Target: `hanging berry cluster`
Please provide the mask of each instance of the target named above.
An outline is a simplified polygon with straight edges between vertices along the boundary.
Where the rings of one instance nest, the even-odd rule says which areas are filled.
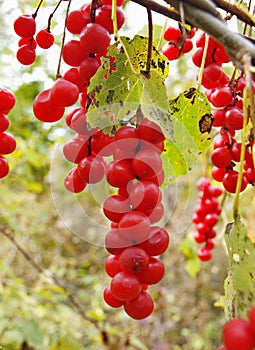
[[[213,228],[217,223],[222,210],[217,198],[222,194],[222,190],[220,187],[212,185],[208,178],[202,178],[197,181],[196,187],[200,192],[199,199],[195,209],[195,212],[192,219],[194,224],[196,225],[196,233],[194,238],[196,242],[200,244],[204,244],[204,246],[199,249],[197,253],[199,259],[203,261],[207,261],[211,259],[211,252],[214,247],[214,243],[212,239],[216,237],[216,232]]]
[[[14,22],[14,29],[16,34],[21,37],[18,43],[19,48],[18,48],[16,56],[19,62],[24,65],[30,65],[34,63],[36,59],[36,49],[37,45],[44,49],[50,48],[54,43],[54,35],[50,32],[50,28],[40,30],[37,34],[36,33],[36,12],[34,15],[24,14],[20,15]],[[35,34],[37,38],[34,38]]]
[[[166,251],[169,243],[169,237],[166,230],[157,226],[152,226],[162,218],[164,210],[161,200],[162,196],[159,186],[163,183],[164,176],[160,154],[163,149],[164,135],[156,124],[145,118],[136,127],[124,126],[117,131],[115,138],[116,147],[113,156],[114,160],[108,164],[106,174],[107,181],[112,186],[118,188],[117,194],[109,196],[103,204],[103,211],[107,218],[112,222],[111,229],[107,234],[105,240],[105,247],[111,255],[107,259],[105,267],[107,273],[112,279],[110,286],[105,289],[104,296],[106,303],[113,307],[123,306],[127,314],[134,319],[142,319],[150,315],[154,308],[152,299],[146,290],[149,285],[157,283],[163,278],[165,270],[162,261],[157,257]]]
[[[243,129],[243,121],[244,117],[243,110],[243,92],[245,85],[245,79],[242,75],[232,83],[227,75],[222,69],[222,65],[230,61],[223,47],[216,41],[210,37],[208,42],[208,46],[202,78],[202,84],[206,89],[207,98],[216,109],[213,112],[214,121],[212,126],[220,128],[219,136],[215,138],[213,143],[214,149],[211,156],[211,160],[214,166],[212,170],[212,175],[215,180],[222,183],[226,191],[231,193],[235,193],[237,184],[238,172],[235,168],[240,161],[242,143],[235,138],[236,131]],[[244,169],[240,191],[243,191],[249,183],[254,185],[255,179],[255,174],[252,150],[254,141],[251,137],[246,144]],[[201,65],[206,38],[205,32],[196,37],[196,45],[197,47],[192,56],[194,64],[200,67]]]
[[[165,44],[162,49],[162,54],[164,54],[168,59],[169,60],[175,60],[177,59],[184,54],[190,52],[193,48],[193,43],[191,39],[192,39],[196,31],[196,28],[192,28],[189,33],[185,28],[185,36],[183,36],[183,34],[179,28],[175,28],[175,27],[170,26],[165,30],[164,35],[164,39],[169,42]]]
[[[146,290],[148,285],[157,283],[163,278],[165,270],[162,261],[157,257],[166,251],[169,243],[169,237],[166,230],[157,226],[152,226],[162,218],[164,210],[161,200],[162,196],[159,186],[164,182],[164,176],[160,154],[164,149],[164,136],[158,125],[144,117],[136,127],[129,125],[119,128],[114,137],[110,137],[98,129],[88,129],[85,124],[80,124],[80,128],[75,125],[78,132],[75,138],[67,143],[64,147],[65,158],[78,165],[67,174],[64,182],[66,187],[69,191],[77,193],[83,191],[86,186],[100,181],[105,175],[109,185],[117,189],[117,193],[109,196],[104,202],[103,207],[104,214],[111,222],[111,230],[106,234],[105,246],[110,255],[107,259],[105,267],[107,273],[112,279],[111,285],[104,290],[104,298],[107,304],[112,307],[118,307],[123,306],[127,314],[134,319],[142,319],[150,315],[154,308],[152,299]],[[112,160],[107,164],[103,157],[113,156]]]
[[[10,111],[15,105],[16,99],[13,93],[4,87],[0,87],[0,178],[7,176],[9,172],[9,167],[7,159],[4,156],[13,152],[16,148],[16,142],[14,137],[10,133],[6,132],[9,126],[9,120],[7,116]]]
[[[154,308],[152,299],[146,290],[148,285],[157,283],[163,278],[165,270],[162,261],[157,257],[166,251],[169,243],[169,237],[166,230],[158,226],[152,226],[162,218],[164,210],[161,200],[162,196],[159,186],[164,182],[164,176],[160,154],[164,149],[164,136],[158,125],[144,117],[136,127],[129,125],[119,128],[114,137],[110,137],[99,129],[90,129],[83,123],[74,124],[77,133],[74,139],[65,144],[63,151],[66,159],[78,165],[69,172],[64,181],[66,189],[75,193],[83,191],[87,185],[99,182],[105,175],[109,185],[117,189],[117,193],[109,196],[103,204],[103,211],[105,215],[111,222],[111,230],[106,234],[105,246],[110,255],[107,259],[105,267],[107,274],[113,278],[110,287],[105,288],[104,297],[107,304],[112,307],[118,307],[123,306],[127,314],[134,319],[142,319],[150,315]],[[114,159],[107,164],[104,158],[110,156]]]
[[[62,58],[67,65],[72,67],[61,74],[58,74],[58,78],[50,89],[42,91],[34,100],[33,108],[35,116],[40,120],[46,122],[54,122],[59,120],[63,117],[66,107],[74,105],[80,96],[81,106],[84,110],[87,103],[87,88],[91,79],[95,74],[101,63],[100,58],[105,55],[110,44],[113,27],[111,16],[112,12],[112,5],[106,0],[98,3],[92,12],[91,4],[85,4],[81,8],[72,11],[68,14],[66,22],[66,28],[75,37],[63,45]],[[44,48],[49,48],[50,36],[53,44],[54,38],[49,30],[50,24],[50,19],[48,28],[38,32],[35,40],[34,37],[36,30],[36,17],[39,7],[33,16],[25,14],[18,17],[14,23],[14,27],[15,31],[21,38],[19,43],[20,47],[17,53],[18,60],[23,64],[32,64],[35,60],[36,55],[35,50],[37,44]],[[118,30],[122,27],[125,18],[124,13],[121,8],[123,1],[118,1],[116,11]]]

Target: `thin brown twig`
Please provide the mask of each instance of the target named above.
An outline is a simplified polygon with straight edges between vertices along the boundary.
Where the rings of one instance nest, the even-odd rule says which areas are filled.
[[[253,26],[255,26],[255,18],[254,21],[250,15],[249,17],[245,11],[244,11],[239,7],[224,0],[214,0],[215,4],[220,8],[234,15],[240,20],[248,25]]]
[[[5,228],[1,228],[0,231],[15,247],[19,253],[23,256],[30,265],[34,267],[35,270],[39,273],[43,275],[48,279],[53,280],[56,285],[64,290],[69,301],[75,308],[81,317],[86,321],[93,324],[100,332],[97,322],[91,318],[85,315],[85,313],[82,307],[77,299],[61,280],[58,279],[55,275],[41,267],[34,259],[22,246],[16,239],[13,234],[9,229]]]
[[[66,12],[64,27],[63,33],[61,46],[59,58],[58,65],[57,69],[56,78],[58,78],[62,75],[60,73],[62,58],[63,50],[65,42],[66,30],[66,28],[67,20],[70,8],[72,0],[69,0]]]
[[[40,1],[35,11],[32,16],[34,19],[35,19],[40,8],[44,0],[40,0]]]
[[[49,15],[48,22],[47,30],[50,32],[51,23],[52,19],[58,8],[62,2],[62,0],[59,0],[59,1],[51,14]]]
[[[147,8],[148,22],[148,49],[147,56],[146,71],[149,78],[151,65],[152,55],[153,37],[153,27],[152,14],[151,10]]]

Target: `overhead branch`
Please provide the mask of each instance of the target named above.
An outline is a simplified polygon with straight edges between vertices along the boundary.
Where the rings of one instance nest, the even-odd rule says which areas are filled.
[[[163,15],[169,18],[180,22],[180,17],[179,12],[172,8],[169,8],[169,6],[164,6],[160,4],[153,0],[131,0],[131,1],[140,5],[150,10]]]
[[[190,0],[186,1],[172,0],[165,0],[168,4],[175,8],[178,11],[181,1],[184,8],[185,18],[193,25],[201,29],[211,36],[215,38],[218,42],[224,46],[229,56],[235,65],[238,69],[243,70],[243,62],[242,58],[246,55],[251,56],[252,64],[255,65],[255,48],[254,44],[244,37],[237,33],[229,29],[225,21],[220,18],[215,16],[214,11],[210,11],[210,9],[201,9],[198,5],[197,1]],[[210,2],[212,1],[204,0],[206,2]]]
[[[245,37],[229,29],[227,25],[220,15],[215,6],[217,6],[236,16],[245,23],[250,25],[255,26],[255,21],[252,20],[252,16],[248,16],[246,13],[236,6],[227,6],[230,4],[223,0],[164,0],[167,4],[167,6],[161,5],[153,0],[130,0],[133,2],[153,11],[180,22],[180,16],[179,12],[180,2],[182,2],[184,9],[186,22],[201,29],[214,38],[225,47],[226,51],[236,67],[241,70],[243,70],[242,58],[246,55],[250,55],[253,65],[255,65],[255,47],[253,42]]]
[[[248,25],[253,26],[255,26],[255,18],[247,13],[238,6],[234,4],[232,4],[225,0],[214,0],[214,3],[220,8],[228,12],[232,15],[234,15],[240,20]]]

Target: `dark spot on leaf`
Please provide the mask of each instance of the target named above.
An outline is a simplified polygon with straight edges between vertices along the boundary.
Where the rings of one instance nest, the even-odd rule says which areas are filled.
[[[212,126],[213,121],[214,119],[211,114],[206,114],[204,115],[203,115],[201,119],[199,121],[199,128],[201,133],[205,133],[206,132],[210,133]]]
[[[196,88],[190,88],[189,90],[184,92],[184,96],[189,99],[191,99],[194,95],[196,91]]]
[[[107,104],[111,104],[113,101],[113,97],[115,93],[114,90],[108,90],[108,95],[106,97],[106,102]]]

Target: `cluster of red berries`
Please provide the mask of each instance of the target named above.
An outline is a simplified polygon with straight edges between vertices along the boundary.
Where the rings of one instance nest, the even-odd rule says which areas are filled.
[[[207,89],[215,89],[216,93],[215,96],[217,101],[217,89],[229,83],[229,78],[222,69],[222,65],[225,63],[231,62],[226,52],[224,47],[211,37],[209,37],[208,40],[207,54],[206,55],[204,68],[202,76],[202,85]],[[206,35],[203,31],[197,34],[195,40],[196,48],[193,53],[192,56],[193,63],[198,67],[201,67],[204,50],[206,39]]]
[[[203,177],[197,181],[196,187],[200,192],[199,200],[198,200],[192,220],[196,227],[196,233],[194,238],[196,242],[200,244],[202,243],[205,245],[199,249],[197,253],[199,259],[203,261],[207,261],[211,259],[211,252],[214,247],[214,243],[212,239],[216,237],[216,232],[213,228],[217,223],[222,210],[217,198],[222,194],[222,189],[219,187],[211,184],[209,179]]]
[[[18,48],[16,56],[19,62],[24,65],[30,65],[34,63],[36,59],[36,49],[37,45],[44,49],[48,49],[53,45],[54,41],[54,37],[49,28],[41,30],[36,34],[36,24],[35,15],[22,14],[15,20],[14,25],[14,29],[16,34],[21,37],[18,43],[19,48]],[[36,37],[34,39],[35,33]]]
[[[222,69],[222,65],[230,61],[223,46],[209,36],[208,47],[202,79],[202,84],[206,89],[206,94],[209,101],[216,109],[213,112],[214,121],[212,126],[221,128],[219,136],[214,139],[214,151],[212,152],[211,159],[214,166],[212,170],[212,175],[215,180],[222,183],[226,191],[231,193],[235,193],[237,184],[238,172],[235,168],[236,164],[240,161],[241,150],[242,144],[235,139],[235,135],[236,131],[243,129],[243,90],[245,86],[245,78],[242,76],[237,79],[234,84],[230,83],[230,79]],[[254,141],[250,138],[246,145],[245,156],[245,167],[242,178],[241,191],[245,189],[249,183],[255,184],[255,175],[254,164],[252,154],[252,149]],[[205,33],[200,33],[196,39],[196,44],[197,48],[193,54],[192,58],[195,65],[200,66],[204,49],[206,37]]]
[[[107,165],[106,174],[107,182],[112,186],[118,189],[117,194],[110,195],[103,204],[104,215],[111,221],[111,230],[106,234],[105,247],[111,255],[107,258],[105,266],[106,272],[112,279],[110,286],[105,289],[104,298],[107,304],[112,307],[124,307],[125,312],[134,319],[142,319],[148,317],[152,312],[154,308],[153,300],[147,290],[148,285],[157,283],[163,278],[165,270],[164,265],[158,256],[165,252],[169,243],[169,237],[166,230],[157,226],[151,226],[163,218],[164,208],[161,202],[162,196],[159,186],[163,183],[164,176],[160,155],[163,149],[164,136],[161,130],[155,123],[145,118],[136,127],[126,126],[119,129],[115,136],[115,148],[112,161]]]
[[[76,10],[70,12],[67,18],[67,29],[74,35],[79,35],[79,41],[77,38],[69,41],[64,45],[62,55],[63,59],[71,68],[64,72],[55,82],[51,88],[43,91],[35,98],[33,106],[34,114],[40,120],[46,122],[55,122],[62,118],[66,107],[74,105],[80,96],[80,103],[83,109],[86,110],[87,100],[87,91],[91,78],[94,76],[101,64],[101,57],[105,55],[110,44],[113,27],[111,17],[112,6],[107,1],[103,1],[104,4],[96,9],[95,22],[93,22],[90,15],[91,7],[87,4]],[[124,24],[124,14],[120,6],[117,6],[117,21],[119,29]],[[123,2],[118,1],[119,5]]]
[[[193,48],[193,44],[191,39],[192,39],[196,31],[196,28],[192,28],[189,32],[187,32],[185,38],[182,34],[181,29],[177,28],[171,26],[169,27],[168,27],[164,33],[164,39],[168,41],[169,42],[165,44],[162,49],[162,54],[166,56],[169,60],[175,60],[177,59],[184,54],[190,52]]]
[[[255,307],[252,307],[249,312],[247,320],[239,317],[232,319],[224,326],[223,333],[223,342],[224,346],[217,349],[220,350],[254,350],[255,348]]]
[[[14,106],[16,102],[16,99],[13,93],[7,89],[1,86],[0,91],[0,178],[7,176],[9,172],[9,167],[7,159],[4,156],[13,152],[16,148],[16,143],[15,138],[11,134],[6,132],[9,126],[9,120],[7,115]]]
[[[110,255],[107,260],[105,266],[107,274],[113,278],[110,287],[105,288],[104,295],[105,302],[112,307],[118,307],[123,306],[127,314],[134,319],[142,319],[150,315],[154,307],[152,299],[146,290],[149,284],[158,283],[163,277],[165,271],[163,263],[157,256],[165,252],[169,243],[169,237],[166,230],[157,226],[152,226],[162,218],[164,210],[161,200],[162,196],[159,186],[164,182],[164,176],[160,154],[164,149],[164,135],[157,124],[145,118],[136,126],[128,125],[119,128],[113,138],[98,129],[88,129],[86,123],[79,123],[79,115],[85,112],[81,109],[77,109],[73,114],[71,127],[77,132],[76,136],[64,146],[63,151],[66,159],[78,165],[67,174],[64,182],[67,190],[76,193],[83,191],[87,184],[91,184],[101,181],[105,175],[109,185],[117,189],[117,193],[110,196],[104,201],[103,210],[105,215],[111,222],[111,229],[107,234],[105,240],[105,246]],[[104,158],[110,156],[114,159],[107,164]]]

